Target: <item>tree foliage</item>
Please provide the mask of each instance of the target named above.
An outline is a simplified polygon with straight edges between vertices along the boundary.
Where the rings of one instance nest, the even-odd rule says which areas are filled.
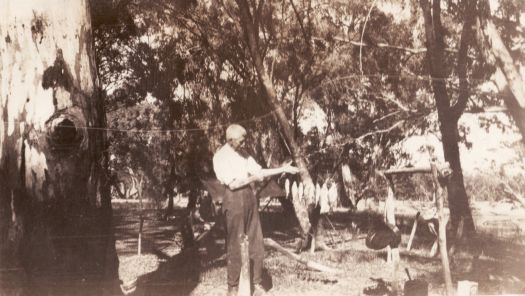
[[[363,183],[372,178],[376,169],[391,166],[401,155],[397,143],[408,136],[437,130],[433,84],[438,79],[447,89],[451,104],[458,106],[457,117],[463,110],[474,111],[498,103],[497,93],[489,92],[483,86],[491,77],[494,67],[481,59],[474,40],[469,40],[470,47],[462,46],[464,21],[469,15],[468,1],[443,1],[441,11],[443,42],[442,77],[434,77],[427,65],[428,44],[425,36],[424,13],[416,1],[360,1],[356,2],[340,1],[330,2],[285,0],[281,1],[249,1],[259,36],[257,47],[283,107],[294,129],[295,137],[301,144],[314,179],[324,180],[332,177],[341,162],[349,163]],[[263,91],[254,71],[241,24],[238,7],[231,1],[182,2],[133,0],[112,2],[116,15],[97,22],[97,40],[103,83],[106,87],[109,108],[115,110],[114,127],[156,130],[176,130],[176,132],[124,133],[114,138],[112,147],[122,146],[144,154],[142,161],[134,155],[126,165],[137,163],[141,168],[150,164],[164,174],[149,172],[152,176],[159,176],[159,183],[181,184],[187,180],[195,164],[208,158],[221,141],[222,130],[229,122],[242,122],[251,132],[250,139],[253,152],[261,163],[281,162],[289,155],[276,124],[270,118],[272,110],[260,97]],[[493,15],[516,61],[523,60],[523,33],[518,24],[522,6],[519,1],[502,1]],[[325,111],[327,124],[325,130],[302,131],[299,125],[302,113],[307,107],[312,101]],[[123,116],[129,110],[150,110],[150,116]],[[468,142],[468,131],[459,126],[455,138]],[[122,158],[124,151],[114,147],[117,158]],[[463,50],[464,60],[456,58]],[[128,145],[129,141],[136,141],[138,146]]]

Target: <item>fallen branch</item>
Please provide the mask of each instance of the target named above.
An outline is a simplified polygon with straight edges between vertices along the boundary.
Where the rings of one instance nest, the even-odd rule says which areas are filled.
[[[522,194],[512,189],[508,183],[504,182],[502,182],[502,183],[504,187],[504,191],[508,194],[515,198],[521,205],[525,207],[525,199]]]
[[[410,48],[401,46],[393,45],[381,42],[373,43],[368,43],[350,40],[343,37],[336,36],[332,39],[339,42],[350,44],[351,46],[370,47],[387,48],[391,49],[404,51],[413,54],[421,54],[427,52],[427,48]],[[457,49],[444,48],[445,52],[453,53],[457,53]],[[323,41],[326,39],[316,36],[311,39]],[[474,56],[470,58],[475,58]]]
[[[269,238],[264,238],[264,246],[272,248],[276,250],[290,258],[302,264],[311,269],[323,272],[334,274],[338,274],[342,273],[342,270],[332,268],[316,262],[302,258],[300,255],[296,254],[289,250],[283,247],[273,240]]]

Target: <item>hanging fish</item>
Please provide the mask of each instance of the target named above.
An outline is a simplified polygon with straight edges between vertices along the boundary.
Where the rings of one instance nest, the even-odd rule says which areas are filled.
[[[291,187],[291,190],[292,200],[297,200],[298,196],[298,190],[297,183],[294,181]]]
[[[317,183],[315,189],[315,200],[314,200],[316,207],[319,203],[321,191],[321,188],[319,184],[320,183]]]
[[[328,192],[328,197],[330,205],[330,206],[332,209],[336,207],[339,200],[338,192],[338,188],[336,182],[332,183]]]
[[[320,213],[323,214],[328,213],[330,210],[330,206],[328,196],[328,192],[327,183],[325,182],[321,188],[320,191],[320,208],[321,206]]]
[[[290,182],[288,178],[286,178],[285,181],[284,185],[285,189],[286,196],[284,197],[288,198],[290,193]]]

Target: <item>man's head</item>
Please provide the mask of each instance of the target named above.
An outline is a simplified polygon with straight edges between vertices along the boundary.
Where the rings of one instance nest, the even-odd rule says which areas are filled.
[[[241,126],[237,124],[231,124],[226,130],[226,139],[229,144],[235,149],[239,148],[239,147],[243,146],[245,139],[246,134],[246,130]]]

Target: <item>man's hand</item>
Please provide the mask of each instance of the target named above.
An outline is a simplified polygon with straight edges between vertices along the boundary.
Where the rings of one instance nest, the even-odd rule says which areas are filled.
[[[286,163],[280,168],[282,169],[284,173],[295,174],[299,173],[300,172],[299,168],[296,167],[291,165],[292,162],[290,161]]]
[[[262,170],[258,171],[253,173],[255,174],[251,175],[257,179],[256,181],[260,181],[259,182],[263,181],[266,176],[263,171],[264,170]]]

